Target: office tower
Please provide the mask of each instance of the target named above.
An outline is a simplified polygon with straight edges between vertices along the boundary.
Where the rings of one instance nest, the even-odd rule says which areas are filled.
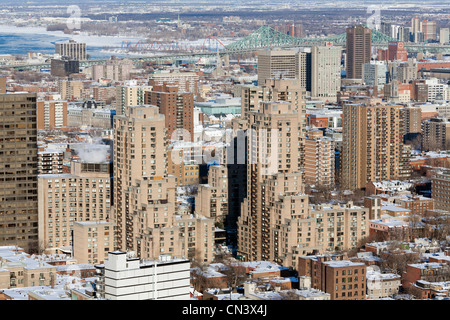
[[[333,46],[331,43],[324,46],[315,46],[311,48],[311,97],[313,98],[322,99],[331,102],[335,102],[336,100],[337,92],[340,91],[341,83],[341,62],[342,48],[338,46]]]
[[[310,130],[305,141],[305,182],[311,184],[318,186],[333,187],[335,182],[335,142],[332,138],[323,136],[323,132],[320,130]]]
[[[405,27],[401,26],[398,28],[397,39],[398,40],[404,42],[410,42],[411,38],[411,32],[409,27]]]
[[[440,38],[440,44],[448,44],[450,40],[449,31],[450,29],[448,28],[440,28],[440,35],[439,40]]]
[[[382,61],[371,61],[373,62],[363,64],[363,80],[365,84],[374,87],[376,86],[378,91],[382,90],[387,81],[387,68],[386,64]]]
[[[413,34],[413,42],[416,43],[420,43],[425,42],[425,34],[422,32],[417,32]]]
[[[197,95],[198,89],[199,75],[194,72],[163,72],[159,73],[154,73],[149,75],[149,86],[161,86],[165,84],[176,86],[178,86],[180,92],[190,92],[195,94],[193,95]]]
[[[216,223],[220,228],[224,228],[225,220],[228,214],[228,182],[227,167],[222,165],[213,165],[209,167],[208,174],[208,183],[198,185],[198,190],[195,199],[195,212],[201,215],[214,219]]]
[[[39,222],[39,241],[42,248],[48,252],[55,253],[59,247],[68,247],[72,246],[72,234],[74,222],[78,221],[96,221],[107,220],[111,215],[112,196],[110,162],[93,163],[78,161],[71,161],[71,173],[53,174],[43,174],[38,176]]]
[[[265,84],[266,80],[271,79],[299,79],[302,87],[305,88],[309,87],[310,77],[309,79],[311,53],[307,52],[298,52],[294,50],[279,50],[262,50],[258,51],[258,85],[261,86]]]
[[[404,107],[397,105],[388,105],[382,102],[380,98],[368,98],[358,103],[348,103],[343,105],[343,140],[341,182],[343,188],[352,190],[364,188],[368,182],[401,179],[409,177],[410,172],[409,165],[410,147],[403,144],[404,121],[403,117]]]
[[[394,27],[391,23],[381,22],[380,27],[380,32],[386,35],[391,36],[392,31],[392,27]]]
[[[69,42],[59,42],[55,43],[55,53],[60,55],[62,57],[67,57],[71,59],[80,60],[78,61],[86,60],[87,58],[86,43],[79,43],[73,40],[69,40]]]
[[[122,115],[115,116],[113,129],[114,139],[114,189],[115,201],[113,209],[113,217],[117,227],[118,235],[118,248],[122,250],[133,251],[141,258],[156,258],[162,254],[168,254],[172,256],[185,256],[190,259],[197,259],[201,261],[212,261],[214,250],[214,220],[198,215],[179,215],[176,211],[176,177],[168,174],[168,140],[164,114],[159,113],[159,108],[151,105],[129,106]]]
[[[421,32],[423,32],[424,37],[424,41],[433,40],[437,40],[436,21],[433,21],[425,20],[421,22]]]
[[[247,195],[242,205],[241,215],[238,219],[238,254],[248,260],[278,260],[278,252],[273,248],[278,247],[271,229],[272,224],[277,217],[274,211],[291,201],[291,199],[281,199],[282,194],[288,195],[301,194],[303,190],[302,175],[300,171],[302,164],[301,158],[303,139],[301,130],[303,121],[302,109],[296,110],[291,102],[284,101],[274,101],[270,102],[262,102],[259,110],[249,111],[247,115],[248,123]],[[299,94],[298,99],[302,101],[302,106],[304,101]],[[272,192],[273,188],[277,185],[276,191]],[[291,209],[289,204],[285,210]],[[303,196],[301,202],[305,201]]]
[[[190,300],[190,261],[187,259],[177,258],[173,258],[163,255],[155,260],[142,260],[126,252],[118,251],[112,251],[108,253],[108,257],[103,265],[96,266],[100,276],[96,284],[98,297],[109,300]]]
[[[51,75],[53,76],[62,77],[66,77],[74,73],[79,73],[80,71],[79,65],[79,61],[74,59],[63,58],[61,59],[51,59]]]
[[[37,130],[53,130],[58,128],[62,128],[67,126],[67,101],[63,100],[42,100],[37,102]]]
[[[150,104],[159,107],[159,112],[165,116],[165,124],[167,131],[168,139],[189,141],[193,141],[194,133],[194,120],[193,116],[194,100],[194,94],[191,92],[180,92],[179,88],[180,87],[166,84],[153,86],[152,90],[145,93],[145,104]]]
[[[361,25],[358,25],[353,27],[347,28],[346,33],[347,33],[346,46],[347,61],[346,65],[347,69],[347,79],[362,79],[363,65],[370,62],[371,58],[371,29],[365,27]]]
[[[116,110],[116,114],[119,115],[124,114],[126,107],[140,105],[144,104],[144,97],[146,91],[151,90],[151,86],[143,86],[137,85],[136,81],[131,81],[126,84],[120,86],[116,86],[116,100],[115,104]]]
[[[38,207],[37,164],[36,94],[1,94],[0,99],[0,124],[1,128],[0,133],[1,142],[0,155],[0,211],[0,246],[18,246],[29,252],[37,253],[38,249]]]

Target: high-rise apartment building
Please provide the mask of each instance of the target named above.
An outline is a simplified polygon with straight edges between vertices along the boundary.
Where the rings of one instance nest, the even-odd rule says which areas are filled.
[[[301,128],[303,123],[302,111],[304,104],[300,94],[298,96],[298,102],[301,107],[298,111],[291,102],[285,101],[262,102],[259,110],[247,112],[248,123],[247,196],[243,202],[241,215],[238,220],[238,254],[249,260],[274,260],[277,254],[273,249],[274,236],[271,232],[271,226],[276,217],[275,213],[282,200],[277,197],[281,195],[277,191],[271,201],[268,194],[273,186],[269,186],[270,181],[276,180],[275,184],[279,184],[280,192],[288,194],[297,194],[302,192],[302,174],[300,170],[302,166],[302,151],[303,137]]]
[[[1,142],[0,147],[0,246],[17,246],[23,248],[28,252],[38,252],[38,210],[37,161],[37,137],[36,94],[8,94],[0,94],[0,138]]]
[[[106,162],[102,163],[92,163],[77,161],[71,161],[71,173],[53,174],[43,174],[38,176],[39,222],[39,238],[40,246],[48,252],[55,253],[58,248],[63,247],[71,247],[73,244],[72,233],[75,222],[86,221],[101,221],[109,219],[111,215],[112,196],[110,163]]]
[[[143,86],[139,85],[135,82],[131,82],[124,85],[116,86],[116,98],[115,102],[116,114],[119,115],[124,114],[126,107],[140,105],[144,104],[144,96],[146,91],[151,90],[151,86]]]
[[[91,67],[92,79],[97,82],[100,79],[108,79],[114,81],[125,81],[130,79],[130,72],[134,67],[131,61],[127,60],[108,60],[105,64],[95,65]]]
[[[346,57],[347,79],[363,79],[363,65],[370,62],[371,58],[371,40],[372,30],[361,25],[358,25],[353,27],[347,28],[346,33],[347,38],[346,41]]]
[[[422,122],[422,136],[423,134],[422,150],[432,151],[445,150],[450,149],[450,121],[446,118],[431,118],[433,119],[426,120]]]
[[[337,98],[337,92],[340,91],[341,83],[341,62],[342,48],[338,46],[333,46],[331,43],[324,46],[315,46],[311,48],[311,97],[314,99],[322,99],[331,102],[335,102]]]
[[[154,73],[149,75],[149,86],[161,86],[165,84],[176,86],[178,86],[180,92],[190,92],[195,94],[193,95],[197,95],[198,89],[199,75],[194,72],[163,72],[159,73]]]
[[[81,61],[82,60],[86,60],[87,56],[86,43],[80,43],[73,40],[69,40],[69,42],[59,42],[55,43],[55,53],[60,55],[62,57],[67,57]]]
[[[109,252],[114,250],[116,242],[116,229],[114,222],[103,220],[97,221],[75,221],[73,225],[73,258],[76,259],[79,264],[104,264]]]
[[[302,88],[306,88],[307,91],[310,91],[311,83],[311,52],[298,52],[294,50],[262,50],[258,52],[258,85],[261,86],[265,84],[267,79],[298,79]]]
[[[154,105],[159,107],[159,112],[165,116],[165,125],[167,129],[167,134],[169,139],[190,141],[193,141],[194,133],[194,96],[193,92],[181,92],[178,86],[163,84],[164,85],[153,86],[151,91],[147,91],[145,94],[145,104]]]
[[[67,126],[67,101],[63,100],[41,100],[37,102],[37,130],[53,130],[58,128],[62,128]]]
[[[432,178],[432,197],[434,200],[434,209],[448,210],[450,203],[449,191],[450,189],[450,172],[446,170],[442,170],[437,172]]]
[[[163,253],[178,257],[183,256],[202,261],[212,261],[214,250],[214,220],[200,215],[178,214],[176,210],[176,177],[168,174],[168,140],[164,114],[159,113],[159,108],[151,105],[129,106],[124,114],[114,117],[114,190],[115,200],[113,217],[117,227],[118,235],[118,246],[120,250],[135,251],[140,258],[156,258]]]
[[[305,141],[305,162],[304,166],[305,170],[305,182],[311,184],[318,186],[333,187],[335,182],[335,141],[329,137],[323,136],[323,131],[319,130],[310,130]]]
[[[201,215],[214,219],[218,225],[224,226],[225,220],[228,214],[228,184],[227,167],[222,165],[213,165],[209,167],[208,174],[208,184],[199,184],[197,194],[195,197],[195,211]]]
[[[368,98],[362,103],[348,103],[343,105],[343,142],[341,176],[342,187],[346,189],[360,189],[365,187],[368,182],[401,179],[409,177],[410,171],[409,165],[410,147],[403,144],[404,121],[403,119],[404,107],[400,105],[388,105],[382,102],[380,98]]]

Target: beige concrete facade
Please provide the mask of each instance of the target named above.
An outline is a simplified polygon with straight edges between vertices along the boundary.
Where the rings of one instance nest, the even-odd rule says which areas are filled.
[[[114,250],[115,246],[115,224],[111,221],[75,221],[73,227],[73,256],[79,264],[103,264],[108,256],[108,252]]]
[[[335,182],[335,142],[332,138],[323,136],[323,132],[320,130],[308,131],[308,136],[305,140],[305,183],[328,187],[334,186]]]
[[[118,235],[118,245],[121,250],[134,251],[141,258],[156,258],[163,253],[178,257],[183,256],[204,261],[211,261],[213,257],[214,243],[214,220],[202,216],[178,215],[176,211],[176,177],[168,174],[168,147],[167,132],[164,115],[159,113],[158,107],[146,105],[127,107],[124,115],[116,116],[114,124],[114,157],[115,161],[114,172],[114,193],[116,197],[113,216],[117,226]]]
[[[209,167],[208,178],[208,184],[200,184],[198,187],[198,191],[195,197],[195,212],[199,214],[213,219],[223,227],[228,211],[228,171],[226,166],[220,165],[213,165]]]
[[[39,220],[39,246],[49,252],[54,252],[57,248],[62,247],[72,246],[72,232],[74,227],[74,223],[80,221],[94,221],[105,220],[111,217],[111,188],[110,167],[110,163],[86,163],[73,161],[71,164],[71,174],[43,174],[38,176]]]

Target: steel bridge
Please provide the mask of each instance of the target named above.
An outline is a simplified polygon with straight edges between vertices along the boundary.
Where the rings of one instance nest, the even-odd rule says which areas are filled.
[[[341,46],[345,47],[346,41],[346,33],[339,34],[334,36],[319,38],[301,38],[293,37],[275,30],[268,26],[263,26],[249,35],[239,40],[225,46],[221,50],[214,52],[209,51],[202,47],[203,52],[195,53],[181,53],[165,54],[143,57],[139,57],[127,58],[135,63],[152,62],[157,64],[171,61],[184,60],[197,61],[204,56],[206,58],[218,55],[222,56],[232,54],[237,54],[249,52],[253,52],[263,49],[304,47],[308,47],[320,45],[327,43],[333,43],[333,45]],[[442,53],[446,54],[450,53],[450,45],[445,45],[426,43],[405,43],[405,47],[408,53],[424,52],[435,53]],[[398,41],[376,30],[372,30],[372,46],[385,49],[390,41]],[[25,70],[49,68],[51,64],[47,63],[38,65],[6,66],[0,66],[0,69],[14,69]],[[79,62],[81,67],[86,67],[98,64],[103,64],[109,59],[92,59]]]

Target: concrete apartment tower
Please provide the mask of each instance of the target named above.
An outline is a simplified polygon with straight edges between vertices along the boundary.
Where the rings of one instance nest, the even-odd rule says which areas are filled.
[[[311,52],[298,52],[294,50],[262,50],[258,52],[258,85],[263,86],[268,79],[296,79],[300,80],[301,87],[306,88],[309,92],[311,89]]]
[[[37,177],[38,173],[37,162],[37,117],[36,94],[0,94],[0,123],[1,127],[0,134],[2,142],[0,150],[0,213],[0,246],[18,246],[31,253],[38,252],[38,194]]]
[[[371,58],[371,29],[365,27],[361,25],[357,25],[346,29],[346,35],[347,36],[346,43],[346,55],[347,59],[346,63],[347,71],[347,79],[363,79],[363,65],[370,62]]]
[[[343,141],[341,179],[342,188],[351,190],[364,188],[369,181],[381,181],[408,178],[410,174],[409,161],[411,147],[403,144],[404,122],[404,105],[389,105],[380,98],[366,98],[356,103],[349,102],[343,106]]]
[[[163,254],[180,257],[182,256],[203,261],[212,261],[214,250],[214,220],[199,215],[177,214],[176,209],[176,177],[168,174],[168,147],[167,130],[165,126],[165,116],[159,112],[159,108],[151,105],[129,106],[123,115],[115,116],[114,121],[114,191],[115,199],[113,215],[118,230],[118,249],[125,251],[135,251],[138,257],[154,259]]]
[[[247,195],[242,205],[241,215],[238,220],[238,253],[244,260],[276,260],[278,255],[274,248],[279,247],[273,242],[276,238],[272,232],[272,228],[277,217],[278,210],[283,204],[282,195],[292,195],[302,193],[303,189],[301,167],[302,167],[303,137],[302,131],[303,119],[302,112],[304,104],[300,93],[295,99],[301,107],[297,110],[292,102],[284,101],[270,101],[261,103],[259,109],[247,113],[248,126],[247,169]],[[273,199],[269,198],[269,193],[273,187],[268,184],[274,180],[278,187],[273,195]],[[290,203],[285,209],[290,210]]]
[[[162,84],[153,86],[152,90],[145,93],[145,104],[154,105],[159,107],[160,113],[165,115],[165,124],[167,131],[168,139],[193,141],[194,133],[194,92],[182,92],[177,85]],[[187,132],[191,136],[187,138]]]
[[[338,46],[334,46],[330,43],[324,46],[315,46],[311,48],[311,95],[312,99],[319,99],[331,102],[336,102],[337,96],[337,92],[340,91],[341,83],[341,62],[342,48]]]
[[[323,130],[312,130],[308,132],[308,136],[305,141],[305,182],[313,185],[320,186],[330,187],[334,186],[335,180],[335,142],[333,138],[323,136]]]
[[[61,247],[73,247],[73,242],[72,234],[75,222],[91,221],[107,221],[111,216],[111,206],[112,202],[111,191],[111,181],[110,162],[104,162],[94,163],[79,161],[71,161],[71,173],[51,174],[42,174],[38,176],[39,222],[39,238],[40,246],[48,253],[56,253],[57,249]],[[92,264],[94,251],[89,256]],[[111,229],[111,240],[114,235]],[[94,250],[94,247],[86,249]]]
[[[125,109],[130,106],[140,105],[144,104],[144,96],[146,91],[151,90],[151,86],[142,86],[132,81],[128,83],[120,86],[116,86],[116,114],[120,115],[125,113]]]

